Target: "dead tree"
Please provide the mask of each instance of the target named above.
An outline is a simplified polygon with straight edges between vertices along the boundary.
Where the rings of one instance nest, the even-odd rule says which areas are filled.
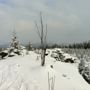
[[[40,28],[36,22],[35,21],[36,30],[37,28],[37,33],[40,39],[41,45],[41,65],[44,66],[45,64],[45,59],[46,49],[47,43],[46,45],[47,41],[46,38],[47,40],[47,23],[44,28],[44,25],[42,15],[42,13],[40,13]]]

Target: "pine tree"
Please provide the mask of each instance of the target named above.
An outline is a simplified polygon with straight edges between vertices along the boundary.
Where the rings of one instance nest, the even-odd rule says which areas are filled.
[[[20,50],[21,52],[20,48],[21,49],[19,44],[19,40],[18,42],[15,30],[13,33],[12,39],[9,50],[9,53],[13,52],[19,55],[20,55]]]
[[[32,50],[32,45],[30,41],[26,47],[28,51],[29,49],[29,51]]]

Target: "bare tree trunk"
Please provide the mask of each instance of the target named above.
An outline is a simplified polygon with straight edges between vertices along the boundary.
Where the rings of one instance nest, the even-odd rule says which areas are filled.
[[[41,65],[44,66],[45,62],[45,57],[46,49],[42,49],[41,58]]]

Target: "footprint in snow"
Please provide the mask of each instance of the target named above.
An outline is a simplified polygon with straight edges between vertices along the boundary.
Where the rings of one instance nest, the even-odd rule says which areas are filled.
[[[67,77],[67,75],[65,74],[61,75],[64,77]]]
[[[69,76],[68,78],[66,74],[61,75],[65,78],[70,79]]]

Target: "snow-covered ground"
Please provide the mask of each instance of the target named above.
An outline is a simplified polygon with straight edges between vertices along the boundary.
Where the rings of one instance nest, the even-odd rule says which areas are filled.
[[[50,90],[52,89],[49,89],[49,85],[54,88],[53,90],[90,90],[90,86],[83,78],[80,74],[79,75],[78,69],[76,64],[65,63],[63,62],[57,61],[53,58],[50,55],[46,56],[46,63],[44,67],[40,66],[40,58],[39,54],[34,53],[34,51],[30,51],[28,55],[19,56],[9,57],[6,59],[0,61],[0,90]],[[54,67],[52,68],[51,69],[51,64]]]

